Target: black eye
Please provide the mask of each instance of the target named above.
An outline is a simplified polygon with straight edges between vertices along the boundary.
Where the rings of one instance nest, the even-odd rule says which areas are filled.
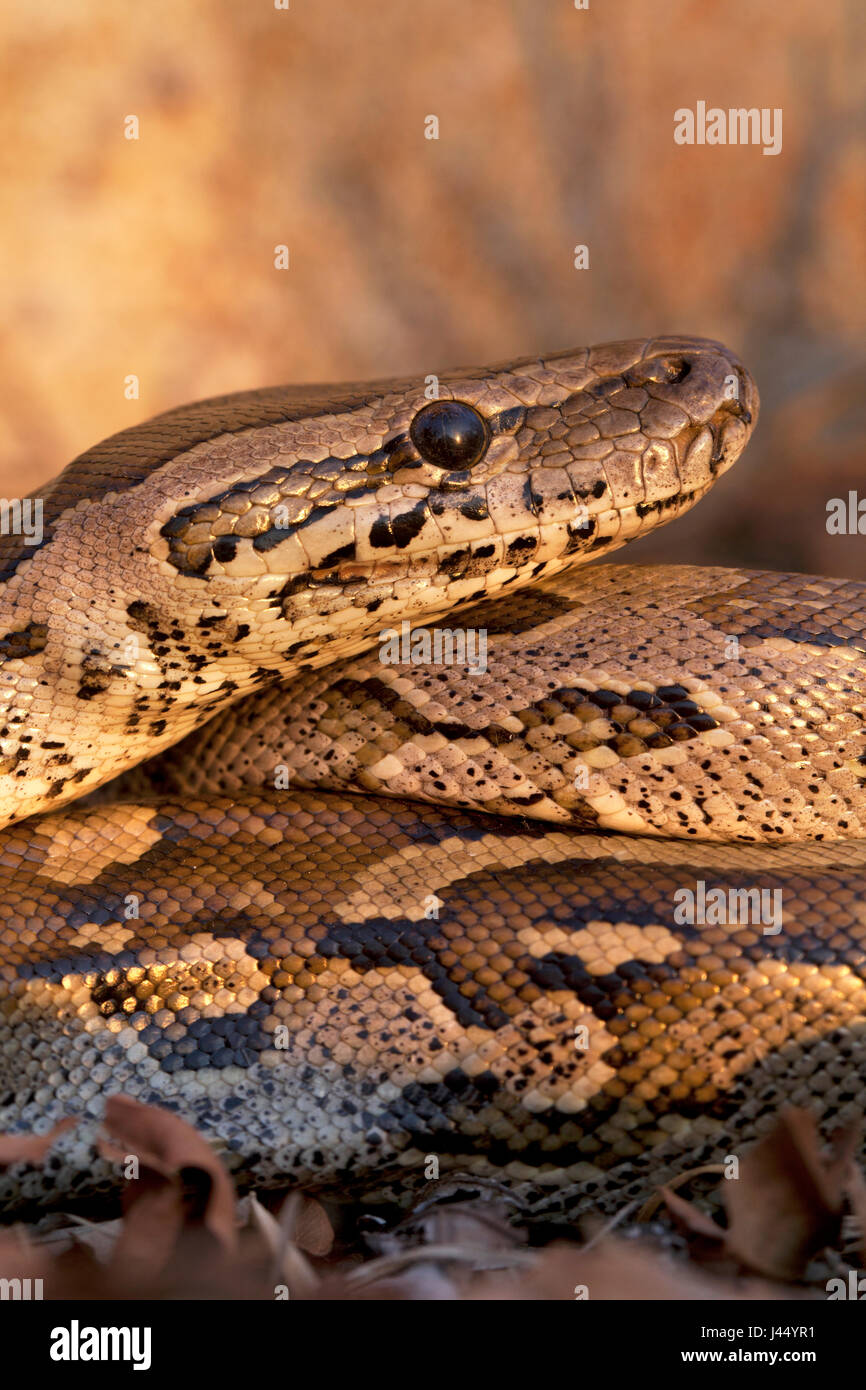
[[[476,410],[465,402],[449,400],[433,401],[417,412],[410,426],[410,438],[421,456],[427,461],[444,469],[466,469],[471,467],[483,456],[488,444],[488,431],[484,420]]]

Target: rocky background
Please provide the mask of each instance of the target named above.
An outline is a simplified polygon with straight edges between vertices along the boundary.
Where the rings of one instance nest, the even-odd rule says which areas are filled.
[[[839,0],[596,1],[581,11],[569,0],[292,0],[285,11],[269,0],[158,0],[123,6],[112,0],[44,0],[2,12],[0,418],[4,422],[0,485],[3,496],[26,494],[95,440],[190,398],[273,383],[418,373],[626,336],[685,331],[724,339],[741,352],[762,388],[763,420],[748,454],[712,497],[673,529],[639,544],[628,557],[787,567],[863,577],[865,537],[827,535],[826,501],[863,485],[865,244],[864,7]],[[700,101],[725,106],[783,108],[783,152],[772,158],[756,147],[682,147],[673,142],[674,110]],[[590,269],[574,270],[573,247],[588,244]],[[290,247],[290,269],[274,269],[274,246]],[[140,378],[140,399],[123,396],[129,373]],[[424,138],[429,115],[439,117],[439,140]],[[127,117],[138,117],[139,139],[124,138]]]

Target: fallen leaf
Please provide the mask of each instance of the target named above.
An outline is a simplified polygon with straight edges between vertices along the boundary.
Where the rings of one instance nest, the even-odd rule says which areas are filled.
[[[294,1193],[287,1199],[280,1216],[280,1224],[285,1230],[289,1239],[308,1254],[323,1257],[329,1253],[334,1244],[334,1233],[329,1219],[323,1207],[316,1199],[301,1193]]]
[[[104,1124],[110,1138],[100,1141],[100,1153],[113,1162],[124,1163],[132,1156],[137,1160],[138,1176],[127,1180],[124,1190],[125,1219],[110,1265],[120,1278],[141,1280],[155,1277],[168,1265],[182,1237],[205,1231],[225,1257],[234,1252],[236,1244],[235,1201],[232,1181],[207,1141],[180,1117],[156,1107],[145,1105],[119,1094],[106,1101]]]
[[[739,1178],[723,1184],[724,1199],[729,1221],[725,1249],[746,1268],[779,1280],[801,1279],[811,1256],[838,1237],[845,1197],[844,1188],[858,1134],[852,1129],[837,1136],[829,1162],[822,1157],[820,1137],[814,1117],[807,1110],[784,1109],[773,1131],[742,1156]]]
[[[59,1136],[59,1135],[78,1124],[78,1117],[70,1116],[59,1121],[46,1135],[0,1135],[0,1169],[21,1162],[36,1164],[40,1162]]]
[[[790,1281],[801,1280],[812,1257],[839,1236],[846,1192],[860,1129],[853,1126],[833,1136],[830,1157],[823,1156],[821,1139],[813,1116],[803,1109],[789,1108],[782,1111],[773,1130],[744,1154],[739,1164],[739,1176],[722,1182],[721,1189],[728,1220],[727,1229],[719,1225],[697,1207],[668,1189],[661,1192],[668,1208],[684,1232],[698,1239],[692,1256],[701,1259],[700,1241],[708,1243],[703,1252],[705,1258],[727,1257],[744,1269],[774,1279]]]
[[[663,1187],[658,1192],[671,1214],[685,1233],[715,1242],[723,1242],[727,1235],[726,1229],[717,1223],[693,1203],[683,1198],[668,1188]]]

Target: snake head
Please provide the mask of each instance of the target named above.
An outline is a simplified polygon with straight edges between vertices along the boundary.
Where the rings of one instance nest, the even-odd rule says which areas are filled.
[[[740,455],[758,415],[755,384],[737,359],[718,343],[673,337],[619,343],[413,381],[372,383],[322,417],[311,416],[288,435],[283,425],[258,435],[259,446],[269,444],[271,464],[174,510],[161,526],[159,555],[181,575],[207,581],[213,594],[223,577],[252,581],[279,575],[282,614],[301,625],[310,606],[345,612],[359,603],[423,614],[449,610],[463,600],[607,553],[690,508]]]
[[[0,536],[0,823],[65,803],[174,742],[248,691],[364,649],[395,619],[426,623],[509,586],[521,586],[617,548],[692,506],[739,455],[757,418],[757,390],[740,362],[719,343],[672,337],[618,343],[431,377],[323,388],[273,388],[189,405],[113,436],[77,459],[38,495],[39,534]]]

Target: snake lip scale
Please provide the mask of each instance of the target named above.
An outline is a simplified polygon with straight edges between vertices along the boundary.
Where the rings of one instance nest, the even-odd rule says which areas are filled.
[[[42,1130],[71,1113],[81,1117],[44,1166],[0,1177],[5,1212],[116,1196],[119,1178],[94,1147],[105,1096],[116,1091],[181,1113],[221,1148],[239,1181],[406,1197],[436,1165],[509,1180],[532,1206],[599,1201],[695,1151],[707,1155],[758,1136],[783,1098],[812,1102],[834,1123],[862,1108],[866,730],[864,585],[818,577],[693,567],[582,566],[690,509],[739,457],[758,418],[758,391],[739,359],[715,341],[670,335],[440,373],[434,400],[420,378],[243,392],[175,409],[94,446],[42,490],[43,538],[0,537],[0,1125],[11,1132]],[[490,639],[486,670],[381,660],[381,632],[403,623],[482,629]],[[729,911],[680,921],[675,902],[695,888],[695,900],[751,903],[750,893],[781,895],[781,931]]]

